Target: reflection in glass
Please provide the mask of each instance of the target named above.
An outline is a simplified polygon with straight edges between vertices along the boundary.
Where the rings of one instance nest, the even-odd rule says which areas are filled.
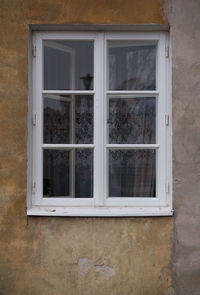
[[[73,89],[80,90],[88,90],[93,89],[93,41],[73,41],[49,40],[45,40],[44,43],[44,90],[69,90]]]
[[[70,186],[69,182],[70,176],[70,165],[69,167],[70,159],[70,151],[50,150],[44,150],[43,155],[43,196],[46,197],[66,197],[70,195]]]
[[[93,96],[85,95],[79,95],[75,96],[74,95],[75,103],[75,124],[74,122],[75,128],[75,144],[92,144],[93,142],[93,122],[94,118],[93,103]]]
[[[93,149],[72,149],[70,150],[63,151],[59,150],[44,150],[43,155],[43,197],[62,197],[85,198],[93,198]]]
[[[148,198],[152,198],[156,196],[156,159],[155,161],[156,154],[155,150],[109,150],[109,197],[130,197],[137,198],[141,197]]]
[[[156,45],[151,44],[147,45],[141,43],[128,41],[120,41],[120,43],[117,41],[111,41],[107,44],[109,44],[109,90],[155,90],[156,86]]]
[[[44,130],[43,128],[44,143],[59,144],[67,144],[71,143],[78,144],[88,144],[93,143],[93,96],[89,95],[49,95],[44,97]]]
[[[109,143],[116,144],[151,144],[155,143],[156,117],[156,99],[151,97],[145,98],[133,98],[128,97],[124,98],[109,98]]]
[[[68,97],[62,97],[54,95],[52,96],[48,95],[50,96],[44,97],[44,119],[43,117],[44,125],[43,131],[44,133],[44,143],[60,144],[61,143],[69,143],[70,141],[70,101]]]
[[[78,198],[92,198],[93,196],[93,150],[91,149],[76,149],[75,152],[75,197]]]

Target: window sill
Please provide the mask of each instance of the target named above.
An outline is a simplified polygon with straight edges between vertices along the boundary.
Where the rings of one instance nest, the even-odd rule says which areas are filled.
[[[172,216],[174,211],[171,207],[134,207],[78,207],[69,207],[71,208],[63,207],[58,207],[54,208],[50,207],[43,207],[35,206],[27,210],[27,215],[32,216],[64,216],[97,217],[131,217],[138,216]]]

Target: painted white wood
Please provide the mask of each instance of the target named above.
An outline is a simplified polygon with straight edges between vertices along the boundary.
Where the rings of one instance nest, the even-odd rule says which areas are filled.
[[[166,196],[165,185],[167,181],[166,176],[166,164],[167,166],[166,157],[166,133],[165,116],[166,112],[165,107],[166,95],[165,91],[166,83],[166,78],[165,74],[166,72],[165,44],[166,40],[165,39],[165,35],[159,33],[160,37],[157,47],[157,88],[159,92],[159,96],[157,102],[157,143],[161,144],[157,152],[157,161],[156,165],[157,171],[156,170],[157,186],[157,190],[156,194],[160,197],[160,205],[164,205],[166,202],[165,200]]]
[[[109,206],[113,207],[120,206],[143,206],[144,208],[149,207],[157,206],[161,206],[160,204],[162,201],[162,196],[156,196],[158,197],[150,198],[144,198],[138,197],[133,198],[129,197],[121,197],[123,198],[117,197],[107,197],[106,200],[106,205]]]
[[[153,40],[148,41],[144,40],[140,41],[136,40],[134,40],[134,44],[135,47],[138,46],[152,45],[156,45],[156,42]],[[108,42],[108,49],[111,48],[118,48],[122,46],[121,42],[121,38],[120,40],[109,40],[110,41],[113,43]],[[131,47],[133,46],[133,42],[132,42],[133,40],[125,40],[124,39],[125,43],[123,43],[123,47]],[[113,42],[111,41],[115,41]]]
[[[59,197],[59,196],[57,197],[49,197],[43,198],[38,202],[34,205],[41,206],[45,206],[43,207],[49,206],[54,207],[52,208],[59,206],[66,206],[70,208],[71,207],[90,206],[94,206],[94,198],[86,198],[88,197],[82,198],[72,198],[72,196],[65,196]]]
[[[95,137],[95,160],[94,173],[95,171],[94,177],[95,181],[94,182],[94,190],[95,206],[99,206],[104,204],[104,191],[105,187],[104,182],[104,129],[103,125],[104,115],[104,100],[105,90],[104,79],[103,75],[105,66],[104,61],[105,56],[104,51],[104,33],[100,33],[102,34],[97,34],[97,38],[95,42],[95,66],[94,77],[96,74],[95,81],[95,91],[96,89],[95,98],[95,110],[94,108],[95,116],[95,131],[94,129]]]
[[[116,32],[106,32],[106,39],[109,40],[122,40],[129,41],[134,40],[138,42],[138,41],[142,41],[146,42],[148,41],[152,41],[156,42],[159,41],[160,37],[161,34],[162,36],[162,33],[154,32],[133,32],[135,33],[129,32],[122,32],[124,33]]]
[[[46,208],[40,207],[36,207],[36,206],[27,211],[27,214],[31,216],[38,216],[36,215],[43,216],[81,216],[90,217],[94,216],[98,217],[99,216],[105,217],[140,216],[172,216],[173,214],[173,210],[169,207],[158,207],[160,206],[152,207],[118,207],[120,208],[112,207],[81,207],[75,208],[73,207],[69,208],[62,206],[64,207],[44,207]]]
[[[81,40],[95,40],[96,34],[96,32],[71,32],[67,31],[69,32],[39,32],[36,34],[40,35],[38,36],[44,40],[60,40],[64,41],[67,40],[72,40],[76,41]]]
[[[33,105],[33,98],[35,94],[35,77],[33,73],[35,73],[35,64],[36,60],[32,55],[32,50],[33,44],[34,46],[36,42],[35,39],[35,34],[30,35],[32,34],[31,33],[29,29],[28,48],[28,87],[28,127],[28,152],[27,173],[27,193],[26,206],[28,211],[31,208],[32,204],[32,187],[34,179],[33,178],[33,171],[32,166],[33,158],[32,160],[34,148],[33,145],[33,136],[35,128],[32,124],[32,119],[34,110]]]
[[[169,49],[169,57],[165,59],[166,67],[166,74],[165,72],[166,78],[165,89],[166,97],[165,104],[166,108],[166,112],[169,116],[169,123],[167,127],[166,125],[166,164],[167,162],[166,169],[166,180],[169,184],[169,191],[166,195],[166,205],[172,208],[172,196],[173,190],[172,171],[172,58],[170,42],[171,42],[169,34],[165,33],[166,43]]]
[[[37,54],[33,61],[32,66],[33,71],[32,78],[32,85],[31,94],[32,100],[29,105],[31,108],[31,117],[37,113],[35,126],[29,126],[31,138],[29,136],[29,155],[31,155],[31,161],[29,158],[28,179],[28,193],[27,204],[28,208],[27,215],[56,216],[153,216],[172,215],[172,135],[171,112],[171,54],[168,59],[165,56],[165,48],[169,45],[168,34],[159,32],[111,32],[113,33],[93,32],[40,32],[35,34],[35,39],[33,39],[37,47]],[[94,41],[94,90],[43,90],[43,55],[42,44],[43,40],[92,40]],[[94,151],[94,198],[74,198],[73,187],[71,196],[59,198],[43,198],[42,193],[43,149],[75,150],[75,148],[92,148]],[[138,42],[152,42],[157,44],[156,91],[107,91],[106,81],[108,74],[106,69],[107,59],[107,40],[126,40]],[[69,144],[43,144],[43,95],[48,95],[52,98],[57,99],[59,95],[70,95],[69,100],[76,94],[94,95],[94,144]],[[107,156],[109,149],[156,149],[156,173],[157,177],[156,181],[157,185],[156,198],[108,198],[108,160]],[[109,97],[156,97],[156,106],[157,110],[156,125],[156,143],[148,145],[140,145],[130,144],[124,145],[112,144],[108,144],[107,120],[108,104]],[[165,124],[165,115],[169,115],[169,124]],[[169,183],[169,192],[165,190],[166,183]],[[35,182],[35,188],[32,194],[31,187]],[[72,67],[74,67],[74,61],[72,56]],[[50,45],[55,42],[50,41]]]
[[[107,144],[106,147],[110,149],[157,149],[159,148],[159,144]]]
[[[75,195],[75,149],[72,149],[70,153],[70,186],[71,196],[74,197]],[[71,111],[70,129],[71,133],[71,141],[74,145],[75,139],[75,95],[72,95],[71,107],[70,111]]]
[[[72,94],[79,94],[83,95],[83,94],[88,95],[92,94],[91,95],[95,93],[93,90],[43,90],[42,93],[45,94],[53,94],[62,95],[67,94],[65,95]]]
[[[38,34],[36,34],[36,39],[37,55],[35,59],[35,71],[33,74],[35,77],[35,90],[33,98],[33,113],[37,114],[36,119],[36,125],[34,126],[33,143],[33,149],[34,147],[33,156],[32,168],[33,170],[33,182],[35,182],[35,191],[32,195],[32,205],[40,203],[43,194],[42,191],[43,168],[43,152],[42,148],[43,136],[43,99],[42,95],[43,79],[43,55],[42,40]]]
[[[150,96],[150,97],[159,95],[159,92],[157,90],[149,91],[145,90],[141,91],[127,90],[128,91],[120,90],[109,90],[108,89],[107,94],[111,96],[111,95],[115,95],[116,97],[120,96],[121,98],[121,95],[133,95],[138,97],[139,96],[143,97]]]
[[[93,144],[42,144],[43,149],[57,149],[55,150],[59,149],[63,150],[75,148],[93,148],[96,146]]]

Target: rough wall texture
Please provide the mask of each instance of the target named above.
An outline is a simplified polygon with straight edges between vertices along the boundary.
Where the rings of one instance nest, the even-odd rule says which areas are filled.
[[[153,0],[67,0],[28,0],[0,0],[0,110],[0,239],[0,295],[42,295],[77,294],[139,295],[174,294],[171,284],[171,269],[170,264],[172,243],[171,239],[172,227],[172,218],[49,218],[27,217],[25,207],[26,192],[27,140],[27,63],[28,23],[95,23],[120,24],[131,23],[166,23],[167,21],[163,15],[163,1]],[[196,257],[198,253],[193,237],[199,242],[198,237],[195,233],[197,217],[190,217],[190,211],[196,216],[198,212],[196,183],[198,179],[199,165],[196,153],[199,149],[196,133],[198,126],[198,91],[199,85],[197,81],[198,64],[194,64],[196,52],[191,45],[198,36],[194,24],[190,24],[188,18],[187,1],[183,1],[185,7],[180,9],[182,0],[173,3],[177,15],[173,14],[172,23],[177,18],[173,39],[177,52],[174,58],[174,121],[175,163],[174,167],[177,216],[175,223],[180,244],[177,243],[175,248],[176,258],[173,268],[177,278],[176,285],[178,287],[178,273],[182,267],[183,286],[189,259],[192,259],[195,272],[194,281],[197,273]],[[194,1],[190,1],[194,6],[193,13],[198,22]],[[183,254],[192,248],[192,256]],[[188,207],[188,195],[193,206]],[[195,21],[195,17],[189,16],[190,22]],[[194,29],[193,33],[188,29],[187,24]],[[182,219],[185,213],[189,220]],[[183,33],[182,23],[186,25]],[[185,55],[183,43],[187,50]],[[188,292],[178,294],[193,294]],[[181,35],[184,39],[182,44]]]
[[[174,0],[170,3],[166,3],[166,9],[168,14],[171,27],[172,46],[173,68],[173,143],[174,204],[175,209],[172,262],[173,274],[173,285],[177,294],[184,295],[193,294],[200,294],[200,236],[199,232],[200,216],[200,183],[199,179],[200,175],[200,159],[199,155],[200,147],[200,52],[200,1],[192,0]]]

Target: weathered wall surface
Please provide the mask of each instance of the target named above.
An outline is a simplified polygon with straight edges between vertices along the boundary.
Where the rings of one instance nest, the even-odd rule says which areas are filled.
[[[172,3],[166,3],[166,10],[168,14],[171,27],[173,65],[173,152],[174,200],[174,205],[175,211],[174,224],[172,266],[173,272],[173,285],[177,294],[184,295],[193,294],[200,294],[200,236],[199,232],[200,216],[200,136],[200,35],[200,1],[194,0],[172,0]]]
[[[90,24],[105,23],[109,24],[142,23],[166,23],[163,13],[162,1],[154,0],[67,0],[29,0],[0,0],[0,7],[0,148],[0,276],[0,295],[58,295],[63,294],[78,295],[95,294],[122,295],[142,294],[140,295],[172,294],[170,264],[172,243],[171,239],[172,227],[172,218],[47,218],[27,217],[25,206],[27,173],[26,175],[27,157],[27,98],[28,94],[27,63],[28,24],[35,23],[86,23]],[[181,45],[178,46],[179,54],[176,58],[174,74],[176,97],[174,104],[177,117],[175,121],[175,137],[182,137],[181,146],[179,141],[175,139],[175,147],[181,151],[175,150],[175,165],[176,193],[176,206],[180,206],[181,198],[186,204],[188,195],[194,203],[197,198],[196,190],[187,182],[191,182],[196,185],[198,170],[198,164],[196,156],[199,147],[196,141],[196,135],[198,108],[198,88],[196,75],[199,67],[193,63],[194,75],[186,75],[185,64],[190,73],[192,68],[189,64],[190,59],[183,60]],[[191,60],[194,53],[189,42],[194,42],[195,34],[187,40],[187,33],[183,33]],[[182,135],[183,128],[187,121],[191,130]],[[198,206],[194,208],[190,207],[185,214],[189,215],[191,210],[197,214]],[[178,71],[185,72],[185,81],[181,81]],[[179,234],[182,242],[185,232],[184,228]],[[187,227],[193,225],[194,220],[190,217]],[[178,217],[175,224],[182,223],[182,218]],[[183,142],[189,149],[182,149]],[[187,247],[195,247],[188,241]],[[190,88],[188,89],[185,82],[189,82]],[[189,171],[194,178],[188,177]],[[190,91],[195,86],[195,93]],[[183,254],[185,248],[180,248]],[[183,17],[178,19],[185,22]],[[177,68],[179,61],[181,66]]]

